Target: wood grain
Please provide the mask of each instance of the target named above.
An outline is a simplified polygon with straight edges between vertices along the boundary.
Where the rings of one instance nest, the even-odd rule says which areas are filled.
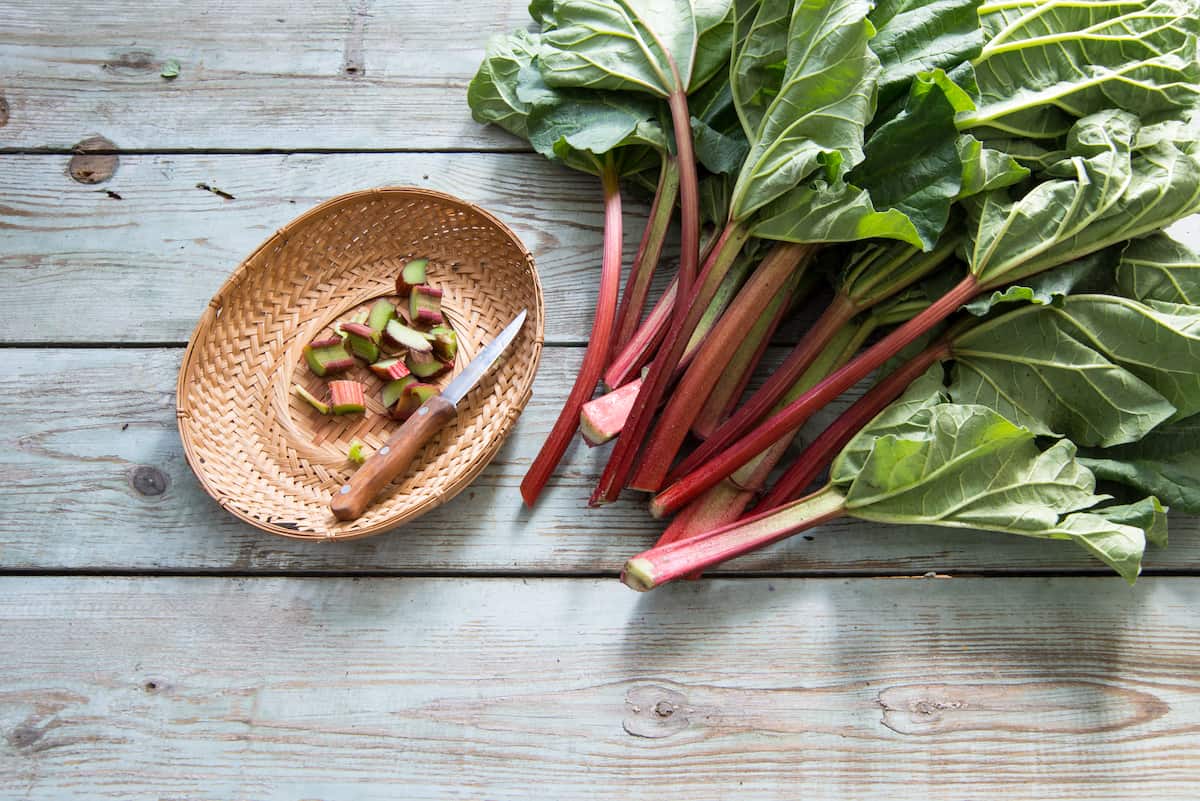
[[[413,185],[446,191],[482,205],[511,227],[535,256],[546,299],[548,342],[586,342],[597,292],[603,211],[601,190],[595,178],[568,171],[531,154],[328,154],[320,155],[121,156],[114,178],[99,186],[79,184],[67,175],[68,156],[5,156],[0,176],[0,225],[4,238],[0,257],[0,342],[107,342],[140,343],[186,342],[202,309],[235,267],[274,231],[304,211],[335,195],[371,186]],[[626,208],[627,265],[641,235],[646,207],[630,195]],[[231,201],[199,187],[198,183],[234,196]],[[87,310],[82,314],[51,313],[60,308]]]
[[[265,534],[222,512],[200,487],[183,458],[174,416],[174,383],[182,351],[162,349],[9,349],[0,379],[0,476],[6,488],[0,499],[0,568],[25,570],[161,570],[268,573],[281,570],[331,572],[413,571],[559,574],[616,572],[627,557],[649,546],[660,531],[635,493],[610,506],[588,510],[585,503],[609,452],[575,443],[534,512],[522,509],[518,483],[553,422],[577,370],[582,348],[547,348],[532,400],[506,444],[473,486],[445,506],[395,532],[351,543],[304,543]],[[979,532],[881,526],[846,519],[729,564],[731,572],[897,574],[1086,570],[1107,571],[1074,545]],[[1172,520],[1171,547],[1148,553],[1149,569],[1194,570],[1200,563],[1197,520],[1179,517]],[[814,421],[814,432],[844,405],[838,404]],[[767,363],[776,363],[783,352],[772,350]]]
[[[126,579],[6,578],[0,612],[8,648],[1,649],[0,796],[35,800],[160,798],[197,799],[572,799],[676,797],[694,799],[1045,799],[1194,799],[1200,768],[1200,646],[1191,624],[1200,589],[1192,579],[1150,579],[1130,590],[1117,579],[745,580],[675,586],[641,597],[610,580],[288,579]]]
[[[131,0],[86,0],[49,6],[30,0],[7,0],[0,18],[0,88],[8,108],[8,123],[0,129],[0,148],[69,148],[89,135],[101,133],[123,149],[218,149],[353,150],[526,149],[522,143],[502,131],[473,122],[466,102],[466,86],[480,64],[488,35],[530,25],[525,0],[455,2],[452,7],[430,0],[320,0],[308,4],[282,0],[136,3]],[[167,81],[160,74],[167,58],[180,63],[179,77]]]

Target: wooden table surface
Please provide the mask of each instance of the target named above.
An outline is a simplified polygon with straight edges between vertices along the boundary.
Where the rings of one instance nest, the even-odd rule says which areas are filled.
[[[636,595],[615,580],[623,559],[652,543],[657,529],[635,498],[592,512],[583,508],[605,454],[574,445],[536,512],[521,510],[517,485],[566,394],[590,326],[600,242],[601,200],[594,180],[563,171],[470,119],[464,95],[488,35],[526,24],[524,2],[224,0],[182,2],[0,0],[0,479],[0,798],[10,799],[799,799],[1189,799],[1200,793],[1200,525],[1175,517],[1169,550],[1149,553],[1144,577],[1131,589],[1074,546],[981,533],[837,523],[729,565],[713,579]],[[550,316],[535,396],[500,455],[467,493],[401,531],[348,544],[310,544],[265,535],[222,512],[202,491],[184,461],[174,418],[174,380],[194,321],[228,273],[266,236],[304,210],[342,191],[387,184],[429,185],[479,202],[513,227],[536,255]],[[73,159],[74,147],[97,136],[115,150],[115,173],[98,184],[74,176],[102,177],[111,164]],[[630,202],[629,249],[644,208]],[[181,64],[177,79],[159,75],[170,58]]]

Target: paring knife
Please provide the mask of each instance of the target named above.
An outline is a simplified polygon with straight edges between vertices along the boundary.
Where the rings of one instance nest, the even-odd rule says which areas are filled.
[[[357,470],[349,482],[341,487],[331,501],[331,509],[339,520],[347,521],[356,519],[362,515],[382,489],[409,466],[424,444],[432,435],[455,417],[457,404],[488,371],[519,332],[526,318],[526,310],[522,310],[493,340],[484,347],[459,375],[454,378],[440,394],[430,398],[392,434],[388,441]]]

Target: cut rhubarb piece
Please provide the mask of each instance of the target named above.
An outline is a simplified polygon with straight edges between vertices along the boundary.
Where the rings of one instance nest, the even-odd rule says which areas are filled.
[[[378,333],[368,325],[364,323],[342,323],[342,330],[347,336],[347,343],[351,351],[357,356],[370,363],[374,362],[379,359]]]
[[[636,379],[621,387],[584,404],[580,419],[583,437],[589,446],[595,446],[605,443],[619,434],[635,401],[642,383],[641,379]]]
[[[438,389],[434,385],[415,382],[406,386],[392,411],[392,417],[401,420],[406,420],[413,414],[430,398],[438,394]]]
[[[369,311],[365,309],[360,309],[346,320],[340,321],[335,325],[335,330],[341,339],[345,340],[347,335],[343,327],[349,324],[366,324],[369,318]]]
[[[429,333],[433,347],[434,354],[443,361],[453,363],[456,357],[458,346],[457,334],[448,325],[437,325],[432,328]]]
[[[431,352],[426,352],[411,350],[406,358],[407,367],[412,374],[423,380],[437,375],[445,371],[448,365],[440,360]]]
[[[332,414],[337,415],[365,412],[365,388],[360,382],[348,380],[329,381]]]
[[[381,400],[384,406],[390,410],[397,402],[400,398],[405,388],[415,383],[419,383],[416,377],[409,375],[390,382],[383,387]]]
[[[323,415],[327,415],[331,413],[331,408],[328,404],[318,399],[300,385],[293,385],[293,390],[294,394],[307,402],[318,412]]]
[[[349,443],[347,457],[350,461],[358,465],[362,465],[365,461],[367,457],[367,453],[365,452],[366,446],[361,440],[354,439]]]
[[[354,366],[355,362],[340,337],[334,337],[316,340],[303,348],[305,359],[311,371],[316,375],[322,377],[342,372]]]
[[[426,284],[426,270],[428,263],[428,259],[421,258],[411,260],[405,264],[396,280],[396,292],[402,297],[408,297],[415,286]]]
[[[373,304],[368,315],[367,324],[376,334],[376,342],[386,327],[389,321],[396,318],[396,307],[389,301],[385,299],[380,299]]]
[[[369,368],[381,379],[390,381],[400,379],[409,375],[410,371],[407,367],[402,359],[397,357],[385,359],[374,363]]]
[[[441,302],[444,290],[426,285],[412,287],[410,298],[410,319],[419,324],[438,325],[444,323],[444,317],[441,311]]]
[[[401,323],[397,320],[392,320],[387,325],[383,336],[385,341],[396,347],[407,348],[411,351],[418,352],[432,353],[433,347],[431,342],[420,332]]]

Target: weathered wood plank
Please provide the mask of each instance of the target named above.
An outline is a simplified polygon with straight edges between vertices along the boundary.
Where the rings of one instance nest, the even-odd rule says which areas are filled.
[[[0,342],[185,342],[204,306],[240,261],[277,229],[312,206],[341,193],[381,185],[419,185],[450,192],[482,205],[510,225],[536,257],[548,309],[546,335],[549,342],[586,342],[597,292],[602,216],[599,187],[593,178],[559,168],[532,154],[345,154],[337,155],[177,156],[122,156],[114,179],[100,186],[78,184],[66,174],[67,156],[5,156],[0,178],[0,228],[5,231],[0,260]],[[630,197],[626,224],[629,262],[640,235],[645,206]],[[199,182],[222,189],[236,198],[228,201],[196,186]],[[87,310],[81,314],[49,314],[48,308]]]
[[[487,36],[530,24],[524,0],[497,3],[480,0],[447,4],[430,0],[321,0],[307,4],[284,0],[138,3],[95,0],[56,4],[9,0],[0,19],[0,90],[8,106],[8,124],[0,128],[0,148],[68,148],[92,134],[102,134],[124,149],[321,149],[354,150],[515,149],[524,145],[501,131],[474,123],[466,103],[466,86],[480,64]],[[170,81],[160,76],[164,61],[172,57],[181,63],[180,76]]]
[[[1173,799],[1192,801],[1200,774],[1200,644],[1192,626],[1200,585],[1187,579],[1151,579],[1130,590],[1116,579],[788,580],[718,581],[635,595],[611,580],[265,579],[18,579],[5,579],[0,618],[9,647],[1,649],[0,796],[38,800],[159,798],[352,799],[550,798],[829,799]]]
[[[633,493],[620,503],[589,511],[585,505],[608,451],[575,445],[535,511],[522,510],[518,483],[552,424],[581,359],[581,348],[549,348],[544,355],[533,398],[510,440],[473,486],[450,504],[396,532],[352,543],[304,543],[264,534],[225,514],[204,494],[184,461],[174,418],[174,383],[181,351],[175,349],[5,350],[6,369],[0,373],[0,482],[0,568],[26,570],[326,571],[330,572],[421,571],[592,573],[617,571],[625,559],[653,542],[659,528]],[[1105,570],[1074,545],[975,532],[891,527],[842,521],[730,564],[729,570],[805,574],[832,572],[883,574],[935,572]],[[1149,553],[1147,568],[1189,570],[1200,567],[1200,540],[1196,519],[1175,518],[1170,549]],[[839,404],[814,422],[814,430],[827,423]]]

